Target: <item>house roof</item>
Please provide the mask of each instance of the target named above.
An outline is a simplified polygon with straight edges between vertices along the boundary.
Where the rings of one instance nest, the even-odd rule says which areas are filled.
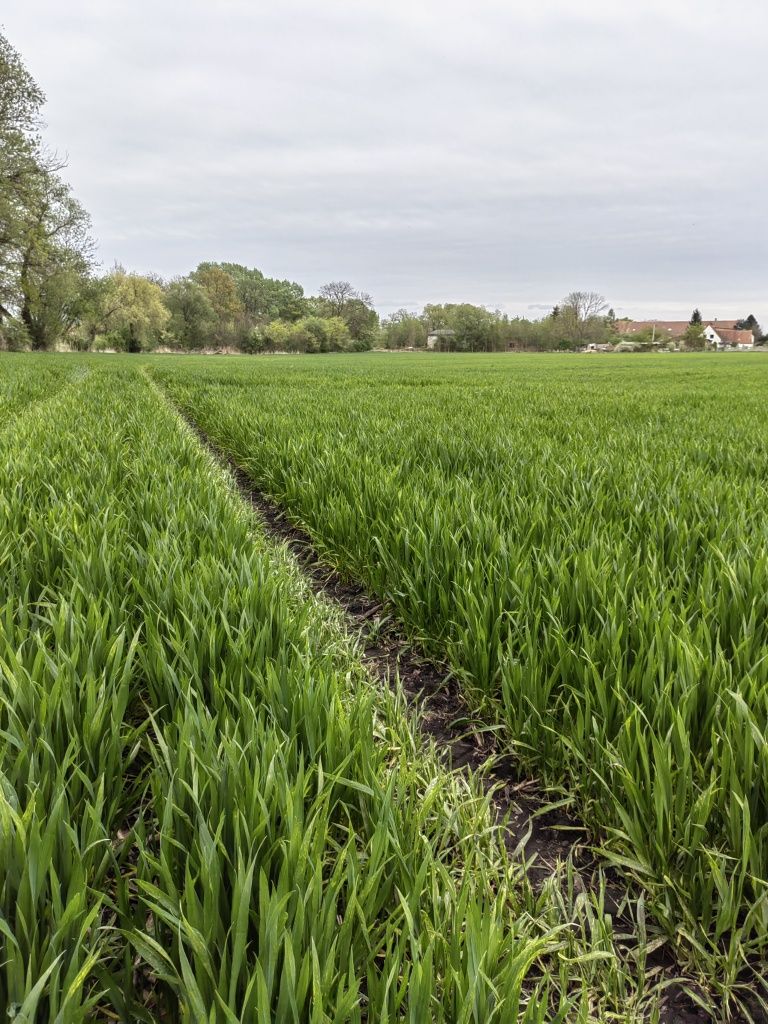
[[[754,337],[751,330],[746,330],[726,329],[713,324],[713,328],[722,342],[732,345],[754,345]]]
[[[655,329],[659,334],[666,334],[673,337],[682,336],[690,325],[690,321],[669,321],[663,320],[629,321],[616,321],[615,326],[620,334],[632,334],[642,331]],[[730,320],[729,321],[702,321],[701,327],[712,326],[719,334],[720,329],[733,329],[737,321]]]
[[[689,321],[674,321],[651,320],[647,321],[616,321],[616,327],[620,334],[632,334],[642,331],[655,329],[658,333],[662,334],[666,333],[674,336],[678,336],[683,334],[689,325]]]
[[[446,328],[436,329],[428,331],[428,336],[454,336],[456,332],[452,329]]]

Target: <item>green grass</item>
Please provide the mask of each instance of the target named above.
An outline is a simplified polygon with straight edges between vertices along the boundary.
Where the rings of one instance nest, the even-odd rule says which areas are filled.
[[[16,414],[27,407],[51,397],[81,372],[81,368],[71,362],[53,361],[37,366],[31,373],[28,358],[22,355],[4,354],[0,379],[0,431],[11,426]]]
[[[768,420],[765,415],[768,361],[759,356],[563,357],[401,357],[151,361],[149,371],[179,407],[304,526],[329,559],[389,601],[405,624],[458,670],[474,703],[499,724],[522,768],[566,789],[608,856],[645,892],[649,910],[680,956],[721,999],[756,981],[745,964],[764,971],[768,940]]]
[[[521,865],[508,862],[476,782],[447,774],[432,753],[422,751],[397,699],[374,689],[333,611],[314,599],[284,551],[268,543],[231,484],[134,361],[31,357],[0,362],[0,374],[40,375],[40,366],[74,376],[44,403],[18,407],[12,430],[0,431],[0,719],[0,1016],[18,1021],[132,1020],[346,1022],[634,1021],[654,1012],[653,975],[645,973],[645,941],[631,954],[596,895],[585,895],[568,868],[538,895],[529,890]]]

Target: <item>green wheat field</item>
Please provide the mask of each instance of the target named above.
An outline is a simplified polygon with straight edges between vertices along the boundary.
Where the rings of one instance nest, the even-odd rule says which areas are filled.
[[[768,943],[768,360],[758,355],[578,356],[383,355],[294,357],[4,355],[0,370],[0,1018],[19,1022],[158,1021],[341,1024],[345,1022],[653,1022],[662,1018],[670,961],[706,1020],[762,1019]],[[324,560],[383,601],[404,632],[455,673],[472,708],[529,778],[584,823],[603,867],[626,886],[625,925],[608,912],[601,887],[585,887],[568,862],[537,888],[526,877],[524,854],[509,858],[479,779],[450,771],[420,734],[395,685],[386,691],[369,677],[339,609],[315,596],[285,547],[270,539],[228,472],[197,436],[200,431],[309,534]]]

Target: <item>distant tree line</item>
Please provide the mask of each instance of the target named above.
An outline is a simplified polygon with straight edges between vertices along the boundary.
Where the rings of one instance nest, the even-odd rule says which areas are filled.
[[[430,333],[440,332],[439,347],[445,351],[467,352],[520,350],[539,351],[564,351],[578,349],[590,343],[608,343],[616,340],[615,315],[608,309],[604,297],[594,292],[575,291],[570,293],[545,316],[539,319],[512,318],[500,311],[469,304],[426,305],[421,313],[399,310],[382,321],[381,340],[385,348],[426,348]]]
[[[687,329],[680,339],[669,339],[648,327],[623,338],[619,328],[620,321],[603,296],[596,292],[574,291],[565,297],[540,319],[510,317],[500,311],[469,304],[426,305],[420,314],[401,309],[382,320],[380,344],[389,349],[426,349],[431,334],[435,335],[438,348],[443,351],[469,352],[490,351],[575,351],[591,345],[612,347],[629,351],[651,351],[670,344],[691,351],[702,350],[708,346],[701,314],[695,309]],[[738,328],[751,330],[757,343],[768,341],[752,314],[735,324]]]
[[[315,297],[306,297],[300,284],[266,277],[261,271],[238,264],[204,262],[188,275],[168,280],[128,273],[119,266],[101,277],[92,277],[87,283],[81,319],[70,331],[73,348],[138,352],[162,348],[190,351],[214,350],[319,352],[364,350],[373,346],[380,324],[370,298],[350,288],[341,303],[328,297],[340,283],[325,285]]]

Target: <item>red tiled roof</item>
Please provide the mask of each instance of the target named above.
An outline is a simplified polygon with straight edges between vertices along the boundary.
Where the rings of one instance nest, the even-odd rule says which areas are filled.
[[[690,325],[690,321],[671,321],[659,320],[637,321],[625,321],[621,320],[614,323],[620,334],[632,334],[641,331],[656,329],[657,334],[662,335],[666,334],[672,337],[681,337]],[[712,326],[717,332],[721,329],[733,330],[737,321],[731,320],[715,321],[702,321],[701,327]]]
[[[732,345],[754,345],[754,337],[751,330],[745,330],[727,329],[715,324],[713,327],[720,339],[725,343]]]
[[[631,334],[642,331],[655,329],[659,335],[667,334],[676,337],[682,335],[689,325],[689,321],[669,321],[656,320],[652,321],[617,321],[615,326],[620,334]]]

